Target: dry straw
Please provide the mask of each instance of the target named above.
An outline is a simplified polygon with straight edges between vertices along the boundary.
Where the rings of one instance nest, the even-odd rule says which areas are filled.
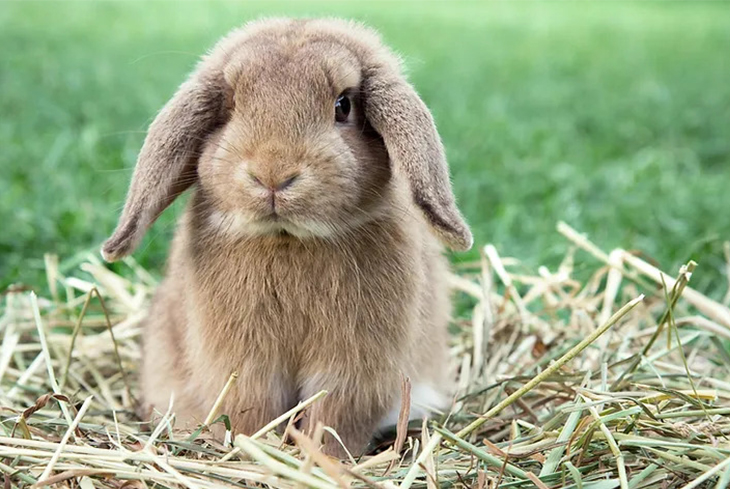
[[[17,288],[3,292],[0,322],[0,471],[7,487],[140,487],[411,488],[468,487],[613,489],[727,487],[730,482],[730,308],[730,291],[712,291],[718,302],[690,287],[691,275],[703,270],[691,261],[676,274],[667,274],[625,250],[604,251],[562,222],[557,229],[568,239],[569,251],[556,271],[541,267],[533,274],[514,258],[501,256],[493,246],[486,246],[478,263],[461,265],[452,279],[457,307],[451,347],[459,389],[449,413],[436,413],[432,422],[422,424],[401,419],[393,437],[382,437],[370,456],[339,461],[324,456],[319,449],[322,437],[337,435],[330,427],[319,426],[310,434],[296,430],[296,419],[328,394],[323,391],[297,405],[250,436],[216,439],[206,425],[227,422],[219,407],[238,377],[233,372],[201,427],[193,433],[175,430],[174,402],[158,424],[148,429],[134,415],[140,327],[156,281],[131,260],[123,276],[110,272],[93,256],[66,264],[51,256],[45,258],[50,293],[47,299]],[[403,396],[408,403],[409,383],[404,378]]]

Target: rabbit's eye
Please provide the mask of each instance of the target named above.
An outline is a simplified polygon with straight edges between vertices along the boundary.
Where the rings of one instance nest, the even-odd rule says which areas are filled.
[[[335,105],[335,120],[341,123],[346,122],[350,113],[351,109],[351,102],[349,97],[345,95],[340,95],[337,99]]]

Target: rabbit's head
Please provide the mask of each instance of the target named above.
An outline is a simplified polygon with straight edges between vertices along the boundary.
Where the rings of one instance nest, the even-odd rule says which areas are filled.
[[[429,110],[401,74],[399,63],[372,31],[354,23],[336,20],[304,20],[270,19],[251,24],[223,38],[155,118],[141,151],[118,227],[102,248],[105,259],[112,261],[130,254],[159,214],[182,192],[195,182],[210,210],[209,220],[223,231],[242,235],[289,234],[303,239],[331,237],[376,218],[387,204],[381,194],[394,176],[405,182],[415,203],[444,243],[456,250],[469,249],[473,239],[455,204],[442,145]]]

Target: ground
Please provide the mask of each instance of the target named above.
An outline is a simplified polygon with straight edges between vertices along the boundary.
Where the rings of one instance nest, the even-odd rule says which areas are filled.
[[[724,3],[453,3],[221,3],[155,2],[51,3],[13,2],[0,7],[0,290],[12,282],[43,283],[43,252],[54,252],[66,260],[83,250],[96,249],[113,228],[147,124],[206,49],[228,30],[262,14],[333,14],[361,19],[380,29],[386,41],[405,57],[412,80],[435,115],[448,152],[456,194],[479,244],[494,243],[502,254],[551,265],[563,254],[565,243],[554,231],[555,222],[563,219],[605,247],[640,249],[669,272],[690,257],[701,262],[692,284],[716,296],[724,287],[722,243],[730,238],[730,171],[730,61],[730,11]],[[173,223],[182,206],[176,205],[156,225],[136,256],[156,274],[161,270]],[[476,257],[477,250],[457,259]]]

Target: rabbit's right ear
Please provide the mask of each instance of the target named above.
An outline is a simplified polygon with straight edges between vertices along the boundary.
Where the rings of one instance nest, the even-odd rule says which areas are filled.
[[[445,244],[454,250],[465,251],[472,247],[473,237],[456,204],[449,178],[448,168],[441,140],[429,110],[410,84],[391,66],[376,66],[367,70],[363,87],[365,94],[365,114],[372,126],[382,137],[395,170],[404,175],[409,183],[414,201],[418,205],[436,233]]]
[[[132,253],[148,229],[166,207],[197,179],[197,162],[202,148],[208,136],[225,121],[227,116],[226,103],[227,92],[222,74],[206,72],[199,68],[178,90],[171,100],[165,105],[151,125],[137,161],[123,211],[115,231],[102,247],[102,255],[106,261],[113,262]]]

